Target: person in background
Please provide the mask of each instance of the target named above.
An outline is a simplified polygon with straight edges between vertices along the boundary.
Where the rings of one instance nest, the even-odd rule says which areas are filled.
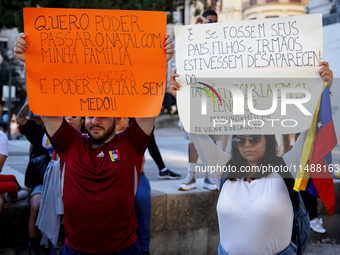
[[[17,121],[21,133],[26,136],[27,140],[31,143],[32,147],[30,158],[38,157],[42,155],[45,155],[51,159],[52,159],[54,151],[47,138],[45,134],[45,129],[43,125],[37,123],[33,120],[27,119],[27,115],[29,111],[29,106],[27,100],[20,110],[17,116]],[[40,230],[36,226],[36,222],[40,206],[41,195],[43,183],[43,178],[35,180],[33,186],[31,187],[32,191],[28,199],[30,206],[30,213],[28,225],[28,233],[29,241],[28,245],[29,247],[30,255],[38,254],[40,240],[41,238],[41,234]],[[25,181],[27,180],[29,171],[26,170]]]
[[[318,218],[318,204],[317,197],[308,193],[309,192],[304,191],[300,191],[300,193],[306,208],[309,212],[310,218],[310,226],[313,231],[319,234],[323,234],[326,233],[326,229],[323,226],[323,220],[322,218]]]
[[[129,124],[129,118],[127,117],[121,117],[120,121],[119,122],[116,126],[117,133],[118,132],[120,132],[124,130]]]
[[[7,133],[8,125],[8,117],[9,119],[7,112],[5,112],[4,114],[3,112],[2,118],[3,122],[2,123],[2,130],[6,133]]]
[[[196,188],[195,170],[194,169],[196,163],[198,159],[198,154],[194,144],[190,141],[188,148],[188,173],[186,177],[179,186],[178,189],[182,191],[187,191]],[[215,23],[218,21],[218,16],[216,12],[212,10],[205,10],[201,16],[196,18],[196,24],[200,24]],[[207,173],[203,183],[203,187],[212,191],[218,190],[218,188],[213,182]],[[216,136],[212,135],[211,137],[215,142],[220,139],[220,136]],[[190,135],[186,132],[185,138],[190,140]],[[182,125],[180,121],[179,125],[182,129]]]
[[[84,133],[86,132],[84,124],[85,122],[85,117],[75,116],[65,116],[65,120],[77,129],[79,132]]]
[[[153,133],[148,147],[148,150],[150,154],[157,166],[159,170],[158,176],[157,174],[158,179],[168,179],[173,180],[178,179],[182,176],[172,171],[166,167],[163,160],[157,145],[156,143],[154,134]]]
[[[40,207],[36,223],[36,225],[41,232],[41,238],[40,245],[50,249],[50,254],[57,254],[61,251],[58,245],[59,231],[64,215],[62,196],[62,185],[63,187],[62,179],[60,175],[60,170],[59,157],[55,152],[53,155],[53,160],[49,164],[44,174],[43,185],[41,194]],[[65,120],[80,132],[85,134],[85,129],[84,125],[85,121],[85,117],[75,116],[65,116]],[[45,149],[49,149],[46,145]]]
[[[1,213],[3,206],[5,202],[15,201],[19,200],[24,199],[29,195],[29,193],[26,189],[22,189],[15,177],[14,175],[0,175],[0,213]],[[8,139],[6,135],[3,131],[0,131],[0,174],[2,171],[2,169],[6,160],[8,156]]]
[[[151,189],[149,181],[144,172],[145,157],[144,157],[141,170],[141,175],[140,175],[138,188],[135,197],[135,209],[138,226],[137,230],[138,242],[141,249],[143,255],[149,255],[150,237],[151,208]],[[122,132],[129,124],[129,118],[122,117],[120,122],[116,126],[117,132]]]
[[[2,120],[7,123],[8,119],[8,114],[6,113],[5,112],[2,116]]]
[[[10,129],[11,139],[17,139],[17,138],[19,135],[18,125],[16,119],[16,115],[14,114],[12,114]]]
[[[218,21],[218,17],[217,13],[213,10],[207,10],[203,12],[202,16],[197,17],[196,20],[196,24],[200,24],[213,23],[217,23]]]
[[[165,165],[155,140],[154,134],[153,133],[150,142],[148,146],[148,150],[150,155],[156,164],[159,170],[158,176],[157,174],[158,179],[168,179],[173,180],[178,179],[182,176],[168,169]],[[121,130],[125,128],[128,124],[129,120],[129,118],[124,118],[122,117],[120,122],[119,122],[117,126],[117,130]]]

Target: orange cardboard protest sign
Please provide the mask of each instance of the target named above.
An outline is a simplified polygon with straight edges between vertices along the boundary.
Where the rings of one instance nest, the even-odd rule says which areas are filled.
[[[26,59],[27,86],[29,105],[34,114],[49,116],[88,116],[147,117],[155,116],[159,114],[165,91],[166,83],[166,55],[164,51],[164,47],[166,28],[166,12],[137,11],[37,8],[24,8],[24,24],[27,44]]]

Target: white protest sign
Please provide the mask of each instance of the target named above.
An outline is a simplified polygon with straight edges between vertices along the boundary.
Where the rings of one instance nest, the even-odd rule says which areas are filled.
[[[177,103],[181,120],[185,129],[190,132],[212,134],[227,134],[248,133],[271,134],[294,133],[300,132],[309,128],[322,88],[322,81],[318,73],[318,65],[322,60],[323,39],[322,34],[322,15],[305,15],[293,17],[197,25],[175,27],[176,39],[176,61],[177,71],[181,76],[176,80],[183,86],[177,94]]]

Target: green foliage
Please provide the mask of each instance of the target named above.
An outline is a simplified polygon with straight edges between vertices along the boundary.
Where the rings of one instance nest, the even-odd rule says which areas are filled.
[[[169,12],[171,13],[168,13],[167,18],[167,23],[170,24],[174,23],[174,18],[173,13]]]
[[[112,9],[135,10],[143,10],[166,11],[170,12],[171,14],[168,18],[169,22],[173,20],[172,14],[178,6],[184,5],[184,0],[0,0],[0,29],[4,27],[9,28],[18,27],[19,31],[23,31],[23,7],[34,7],[57,8],[76,8],[99,9]],[[196,0],[191,0],[191,5],[196,6]]]
[[[194,16],[197,17],[195,16],[199,16],[202,14],[200,13],[204,13],[198,8],[196,8],[195,11]]]
[[[0,28],[4,27],[8,28],[12,28],[16,26],[17,26],[18,22],[20,22],[20,12],[22,17],[22,7],[23,1],[11,0],[1,0],[0,3]]]
[[[120,9],[129,10],[143,10],[162,11],[166,11],[166,0],[121,0],[119,6]]]
[[[141,4],[139,0],[129,0],[127,1],[123,1],[126,3],[120,3],[120,9],[131,10],[141,10]]]
[[[173,12],[180,3],[181,5],[183,1],[173,0],[90,0],[92,1],[86,0],[0,0],[0,29],[4,27],[9,28],[18,27],[19,31],[23,31],[23,7],[34,7],[57,8],[76,8],[99,9],[113,9],[136,10],[145,10],[164,11],[168,11]]]

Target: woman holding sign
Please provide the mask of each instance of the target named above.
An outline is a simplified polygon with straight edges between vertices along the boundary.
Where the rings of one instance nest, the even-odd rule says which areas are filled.
[[[294,216],[293,207],[286,181],[291,179],[282,179],[280,173],[273,171],[262,172],[261,166],[298,166],[303,147],[308,131],[303,131],[291,150],[280,158],[275,155],[277,147],[274,135],[234,135],[231,154],[221,151],[207,135],[191,134],[191,139],[194,143],[200,157],[205,166],[217,166],[225,167],[227,174],[222,176],[223,171],[218,171],[213,173],[215,183],[219,188],[220,193],[217,205],[220,235],[219,255],[230,254],[295,254],[299,253],[301,246],[297,248],[291,240]],[[333,80],[333,76],[327,62],[321,62],[320,77],[331,86]],[[176,97],[176,92],[182,87],[174,79],[180,75],[175,72],[171,77],[171,83],[169,89],[173,96]],[[291,172],[295,179],[297,172]]]

